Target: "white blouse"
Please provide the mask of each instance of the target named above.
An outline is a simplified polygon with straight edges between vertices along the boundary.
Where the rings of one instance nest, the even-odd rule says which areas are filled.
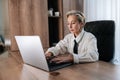
[[[97,45],[97,41],[94,35],[88,32],[84,31],[84,28],[79,35],[78,35],[75,39],[74,34],[70,33],[71,34],[66,35],[64,39],[59,41],[55,47],[52,47],[47,50],[47,52],[52,52],[55,56],[59,54],[63,54],[67,52],[73,55],[74,63],[86,62],[90,62],[97,61],[98,59],[99,54],[98,53]],[[75,54],[73,51],[74,44],[74,40],[76,40],[78,44],[78,54]]]

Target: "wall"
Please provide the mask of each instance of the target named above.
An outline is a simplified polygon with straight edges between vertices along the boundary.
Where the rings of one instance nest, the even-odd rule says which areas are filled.
[[[14,51],[18,50],[14,35],[39,35],[42,41],[43,45],[44,48],[48,48],[49,46],[49,42],[48,27],[48,15],[47,4],[47,0],[9,0],[9,24],[10,28],[11,44],[11,50]]]
[[[9,22],[8,12],[8,0],[0,0],[0,33],[3,37],[5,40],[5,45],[10,45],[10,39],[9,38],[10,36],[9,31],[10,33],[9,27],[8,23],[9,25],[8,20]]]
[[[4,31],[5,23],[4,25],[5,21],[4,23],[5,20],[4,15],[5,11],[4,11],[5,9],[4,4],[4,0],[0,0],[0,35],[3,35],[4,37]]]

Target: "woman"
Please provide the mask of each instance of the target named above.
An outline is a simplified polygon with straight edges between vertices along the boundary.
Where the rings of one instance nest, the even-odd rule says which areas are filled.
[[[49,48],[46,52],[45,54],[47,59],[48,59],[52,56],[56,56],[56,57],[50,60],[57,63],[66,62],[71,62],[75,63],[86,62],[91,62],[96,61],[98,60],[98,56],[97,43],[96,39],[94,35],[88,32],[84,31],[85,18],[83,14],[79,11],[71,10],[73,11],[70,11],[66,14],[67,18],[67,24],[68,28],[71,33],[67,35],[66,35],[64,39],[58,42],[58,44],[54,47]],[[58,56],[61,54],[68,54],[64,56]]]

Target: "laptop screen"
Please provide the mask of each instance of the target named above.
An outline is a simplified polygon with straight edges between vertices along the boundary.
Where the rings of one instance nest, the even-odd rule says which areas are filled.
[[[49,71],[46,59],[44,53],[41,41],[39,36],[15,36],[16,41],[21,55],[24,62],[25,63],[29,64],[36,67]]]

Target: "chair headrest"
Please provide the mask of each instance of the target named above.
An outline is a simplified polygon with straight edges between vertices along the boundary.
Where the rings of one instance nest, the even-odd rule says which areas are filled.
[[[92,30],[93,34],[95,33],[97,35],[102,35],[100,34],[109,35],[114,35],[113,32],[115,28],[115,24],[113,20],[103,20],[99,21],[95,21],[89,22],[86,23],[84,28],[85,28],[86,31],[90,30],[88,31],[91,32]],[[91,27],[92,27],[92,28],[91,29]]]

